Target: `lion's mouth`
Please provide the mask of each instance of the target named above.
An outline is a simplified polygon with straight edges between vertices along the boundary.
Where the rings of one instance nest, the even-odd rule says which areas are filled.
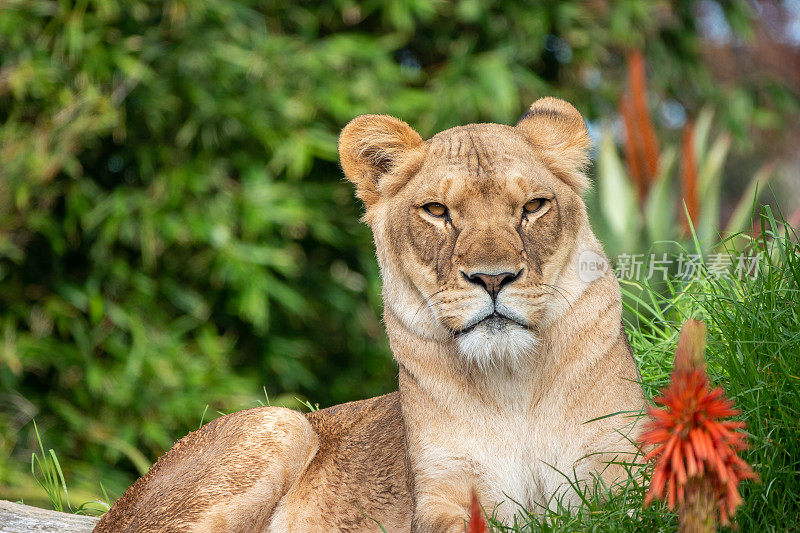
[[[494,311],[494,312],[480,320],[456,332],[457,335],[466,334],[470,332],[480,325],[485,325],[491,334],[502,330],[512,325],[516,325],[527,328],[525,324],[520,323],[520,322],[498,312],[499,311]]]

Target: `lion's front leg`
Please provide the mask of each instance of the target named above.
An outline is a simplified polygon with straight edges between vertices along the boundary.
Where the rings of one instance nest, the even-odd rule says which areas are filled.
[[[432,479],[428,476],[423,475],[415,478],[414,488],[415,492],[415,503],[411,529],[412,533],[463,533],[469,516],[469,506],[473,484],[469,476],[461,475]]]
[[[411,533],[464,533],[465,529],[465,524],[468,518],[466,510],[456,506],[446,505],[435,505],[430,508],[415,514],[412,523]]]

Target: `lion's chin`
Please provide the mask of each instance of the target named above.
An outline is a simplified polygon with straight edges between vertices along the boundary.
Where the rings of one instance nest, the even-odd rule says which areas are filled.
[[[515,367],[523,360],[532,356],[538,347],[539,341],[535,334],[529,329],[515,322],[494,316],[486,319],[472,327],[467,332],[461,333],[457,336],[458,349],[470,365],[475,365],[484,370],[494,367]]]

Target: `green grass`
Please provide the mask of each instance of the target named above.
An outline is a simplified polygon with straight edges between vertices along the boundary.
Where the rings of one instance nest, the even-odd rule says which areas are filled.
[[[737,235],[722,242],[716,251],[742,251],[760,255],[758,276],[717,278],[704,271],[700,277],[684,282],[671,282],[657,286],[646,283],[623,283],[626,309],[626,330],[639,363],[646,395],[650,399],[668,382],[680,326],[689,317],[705,321],[709,334],[707,353],[708,368],[713,384],[723,387],[741,411],[740,418],[746,422],[752,448],[742,454],[760,476],[760,482],[745,482],[741,488],[744,503],[734,519],[742,531],[784,531],[800,517],[800,247],[795,230],[784,225],[768,208],[761,217],[762,231],[758,238]],[[535,509],[519,513],[515,524],[504,526],[490,519],[492,532],[671,531],[677,529],[677,517],[658,502],[645,509],[642,504],[649,479],[649,470],[635,459],[627,466],[630,476],[618,486],[582,489],[583,505],[580,509],[566,509],[557,501],[547,509]],[[34,454],[32,467],[40,469],[42,486],[56,509],[70,509],[64,478],[54,451],[45,452],[40,440],[41,458]],[[298,399],[307,408],[314,411],[319,406]]]
[[[39,486],[44,490],[52,505],[54,510],[59,511],[64,511],[71,508],[68,492],[62,469],[60,463],[54,450],[50,448],[46,453],[35,420],[33,423],[34,430],[41,454],[39,457],[36,452],[32,453],[31,460],[31,473]],[[37,468],[39,472],[37,476]]]
[[[102,484],[99,484],[105,499],[86,502],[75,508],[71,504],[66,482],[60,462],[55,451],[51,448],[46,451],[35,421],[33,427],[41,455],[34,452],[31,457],[31,474],[37,483],[45,493],[50,502],[53,509],[57,511],[74,513],[76,514],[101,515],[111,507],[111,501]]]

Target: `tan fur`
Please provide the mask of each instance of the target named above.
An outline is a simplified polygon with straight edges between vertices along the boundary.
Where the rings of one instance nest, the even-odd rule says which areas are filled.
[[[254,409],[222,417],[180,441],[113,506],[96,531],[377,531],[376,519],[388,532],[463,532],[471,490],[476,489],[482,505],[507,522],[520,510],[514,501],[534,511],[561,502],[577,506],[580,499],[569,483],[590,484],[598,474],[609,487],[624,475],[622,468],[609,462],[632,459],[636,434],[632,416],[609,414],[641,411],[643,399],[637,371],[622,328],[619,285],[610,271],[592,281],[582,279],[577,267],[579,253],[586,251],[605,257],[589,225],[581,195],[589,184],[583,173],[589,142],[582,118],[572,105],[549,97],[535,102],[515,127],[484,123],[454,128],[425,141],[405,123],[392,117],[367,115],[354,119],[341,133],[339,148],[343,170],[366,205],[365,219],[372,228],[384,283],[384,317],[392,349],[399,366],[399,392],[305,415],[278,408]],[[447,206],[447,216],[435,217],[423,208],[432,201]],[[522,207],[532,199],[546,199],[538,211],[526,214]]]
[[[581,116],[574,107],[565,101],[550,97],[545,97],[536,101],[518,122],[517,127],[525,132],[526,136],[536,148],[537,154],[553,172],[579,193],[583,193],[590,185],[583,171],[589,162],[588,151],[591,143]]]

